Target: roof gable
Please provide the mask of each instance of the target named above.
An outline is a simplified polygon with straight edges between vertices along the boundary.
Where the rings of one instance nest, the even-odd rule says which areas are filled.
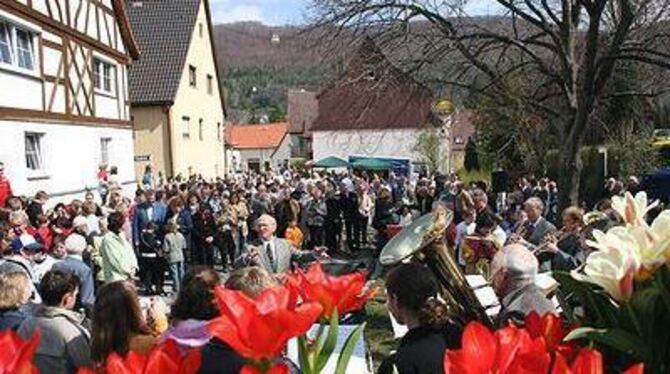
[[[288,123],[269,123],[271,124],[247,125],[234,125],[225,127],[225,139],[227,144],[237,149],[273,149],[279,147],[288,132]]]
[[[126,0],[129,19],[142,54],[141,58],[129,68],[129,93],[131,103],[135,105],[166,103],[173,103],[181,78],[185,61],[191,41],[201,0]]]
[[[313,131],[323,131],[349,129],[373,129],[420,128],[432,121],[431,107],[433,99],[430,90],[416,82],[410,75],[393,66],[371,38],[366,38],[361,44],[358,51],[349,64],[344,74],[320,93],[318,97],[318,115],[312,127]]]

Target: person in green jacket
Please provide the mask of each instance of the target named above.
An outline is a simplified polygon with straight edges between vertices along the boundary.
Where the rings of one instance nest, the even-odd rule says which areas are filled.
[[[108,231],[103,238],[100,250],[102,258],[102,267],[104,283],[114,282],[115,281],[132,279],[138,269],[138,262],[134,251],[131,245],[124,236],[122,230],[125,222],[125,218],[123,214],[118,212],[112,212],[108,218]]]

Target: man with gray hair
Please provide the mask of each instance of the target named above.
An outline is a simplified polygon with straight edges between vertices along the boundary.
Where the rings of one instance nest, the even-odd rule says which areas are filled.
[[[498,251],[492,260],[490,269],[492,287],[501,301],[501,310],[498,316],[498,326],[503,326],[509,321],[517,321],[522,322],[527,315],[534,311],[541,315],[551,312],[556,313],[554,306],[544,293],[535,283],[535,278],[538,272],[538,261],[534,255],[522,245],[511,244]]]
[[[325,248],[321,247],[317,247],[312,251],[302,251],[295,248],[285,239],[275,237],[277,226],[276,220],[271,216],[267,214],[263,214],[256,220],[256,229],[258,234],[258,238],[247,245],[235,261],[235,268],[250,266],[259,266],[272,274],[284,273],[290,270],[292,260],[305,261],[316,260],[320,258],[326,258]]]

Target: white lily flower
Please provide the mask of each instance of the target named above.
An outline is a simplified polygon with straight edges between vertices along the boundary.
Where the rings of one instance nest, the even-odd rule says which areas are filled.
[[[658,200],[654,201],[653,203],[649,204],[646,192],[642,191],[637,193],[634,198],[630,192],[626,192],[624,196],[612,196],[612,207],[624,220],[625,224],[636,225],[646,225],[644,218],[648,212],[659,204]]]
[[[600,286],[614,299],[620,302],[628,300],[632,294],[636,270],[639,266],[637,261],[630,251],[622,250],[614,250],[612,251],[598,251],[593,253],[586,259],[586,263],[582,274],[576,271],[571,272],[572,277],[580,281],[589,282]]]

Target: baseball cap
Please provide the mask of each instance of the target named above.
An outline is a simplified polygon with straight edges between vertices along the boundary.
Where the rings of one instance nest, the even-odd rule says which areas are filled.
[[[14,253],[18,253],[22,249],[34,252],[38,252],[44,249],[43,245],[36,241],[32,235],[27,234],[23,234],[11,241],[11,248]]]

